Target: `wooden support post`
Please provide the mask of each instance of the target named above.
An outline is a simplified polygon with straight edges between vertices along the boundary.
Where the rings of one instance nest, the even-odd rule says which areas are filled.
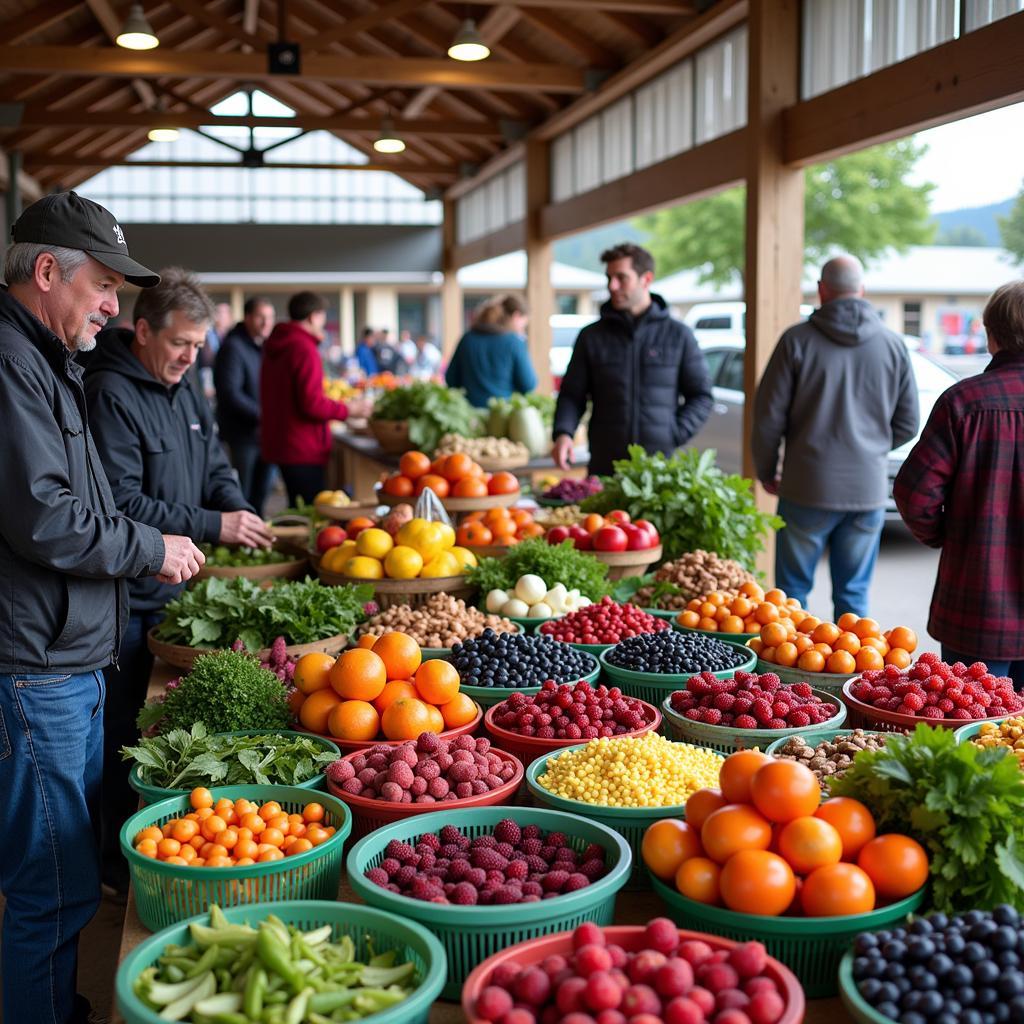
[[[446,199],[443,203],[443,218],[442,225],[443,245],[442,264],[443,280],[441,288],[441,347],[443,362],[449,361],[462,334],[463,322],[463,306],[462,291],[457,279],[457,270],[453,258],[456,245],[456,200]]]
[[[799,319],[804,241],[804,173],[783,163],[783,110],[798,101],[800,0],[766,0],[750,6],[748,22],[748,106],[745,284],[746,315],[746,350],[744,370],[743,465],[745,476],[754,477],[750,438],[754,423],[754,399],[757,385],[781,332]],[[775,551],[765,551],[757,566],[771,578]],[[763,508],[772,509],[776,502],[756,484],[757,502]]]
[[[525,245],[527,261],[527,276],[526,299],[529,311],[528,342],[529,352],[538,380],[537,392],[550,395],[553,385],[550,369],[550,355],[552,340],[550,317],[555,311],[555,296],[551,278],[553,257],[553,244],[541,234],[541,214],[549,200],[549,144],[543,141],[531,140],[526,144],[525,163],[526,198]]]
[[[346,355],[351,355],[355,352],[356,332],[353,297],[353,290],[351,286],[343,286],[339,293],[339,342]]]

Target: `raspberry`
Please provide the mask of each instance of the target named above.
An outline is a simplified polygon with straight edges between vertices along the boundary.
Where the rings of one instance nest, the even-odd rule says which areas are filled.
[[[785,719],[772,717],[766,726],[771,729],[783,729],[787,727],[787,723]]]
[[[405,863],[411,860],[415,856],[415,852],[412,846],[405,842],[397,840],[391,840],[384,849],[384,857],[397,859],[401,863]]]
[[[370,881],[379,886],[386,886],[390,880],[387,872],[379,866],[370,869],[365,873],[365,877]]]
[[[809,714],[804,711],[797,710],[789,713],[787,719],[789,725],[797,727],[802,727],[810,724],[811,719]]]
[[[959,707],[949,714],[949,718],[956,720],[971,720],[971,713],[965,708]]]
[[[477,889],[467,881],[457,883],[449,896],[449,900],[452,904],[459,905],[475,905],[478,901],[478,896]]]
[[[506,878],[510,879],[525,880],[529,873],[529,867],[526,861],[522,859],[511,860],[505,872]]]
[[[736,700],[732,694],[723,692],[716,695],[713,700],[713,706],[723,712],[731,710]]]
[[[812,688],[807,682],[802,682],[794,685],[792,688],[793,693],[802,698],[809,698],[813,696]]]
[[[953,701],[947,697],[941,699],[937,702],[936,706],[941,713],[947,714],[953,711],[955,706]]]
[[[508,865],[508,860],[500,855],[495,850],[479,847],[472,851],[471,858],[471,863],[476,867],[484,869],[486,871],[494,870],[504,872]]]
[[[750,715],[742,714],[736,717],[733,723],[734,726],[738,728],[751,729],[758,728],[759,724],[757,720]]]
[[[702,714],[702,721],[710,725],[718,725],[722,719],[722,713],[718,708],[713,707],[703,709]]]
[[[570,874],[562,890],[565,894],[576,891],[586,887],[590,884],[590,878],[581,872],[575,872]]]
[[[498,886],[494,891],[493,900],[494,904],[504,905],[513,904],[520,902],[522,894],[520,889],[509,885]]]
[[[772,719],[772,708],[768,701],[762,699],[754,701],[751,711],[753,715],[759,723],[767,724]]]
[[[921,710],[925,705],[925,698],[919,693],[914,692],[906,694],[903,703],[910,711],[911,714]]]
[[[561,870],[554,870],[547,873],[541,881],[541,885],[547,893],[558,893],[562,891],[570,876],[568,872]]]
[[[441,845],[450,844],[457,844],[461,845],[461,841],[465,838],[459,830],[454,825],[447,825],[442,827],[438,835]]]

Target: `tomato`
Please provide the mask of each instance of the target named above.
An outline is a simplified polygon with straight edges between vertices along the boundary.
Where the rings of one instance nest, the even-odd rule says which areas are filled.
[[[864,845],[875,837],[876,827],[873,817],[866,806],[853,798],[845,797],[834,797],[823,802],[813,815],[831,824],[839,833],[843,845],[842,860],[854,861]]]
[[[634,521],[633,525],[639,530],[647,534],[649,538],[649,547],[656,547],[660,542],[660,535],[654,524],[647,520],[643,519],[639,519]]]
[[[443,476],[433,473],[429,473],[422,476],[416,481],[414,491],[415,495],[419,496],[425,488],[430,487],[439,498],[445,498],[449,496],[450,486],[448,480]]]
[[[794,870],[802,874],[806,874],[821,866],[840,862],[843,850],[842,840],[838,831],[826,821],[816,817],[801,817],[792,820],[783,827],[778,835],[778,851]]]
[[[614,524],[619,525],[631,523],[631,518],[629,514],[623,510],[614,510],[605,515],[605,521],[610,524]]]
[[[755,773],[763,766],[774,761],[770,756],[755,750],[744,750],[733,753],[726,758],[720,769],[719,788],[727,803],[749,803],[751,799],[750,792],[750,782]]]
[[[698,856],[703,852],[698,831],[694,826],[677,819],[665,819],[654,823],[645,831],[642,842],[641,852],[645,864],[651,872],[664,881],[668,881],[674,877],[680,865],[687,859]]]
[[[414,487],[413,481],[407,477],[401,474],[394,474],[386,479],[383,485],[382,490],[390,496],[397,497],[409,497],[413,495]]]
[[[712,788],[703,788],[692,794],[688,799],[685,806],[685,817],[687,822],[699,830],[708,816],[714,811],[726,805],[727,801],[720,790]]]
[[[330,549],[343,543],[347,538],[346,530],[341,527],[332,525],[324,528],[319,531],[316,538],[316,547],[318,552],[323,553]]]
[[[582,526],[574,525],[569,528],[569,536],[573,539],[574,547],[578,550],[591,550],[591,536]]]
[[[545,536],[547,543],[557,545],[570,538],[569,527],[562,525],[550,527]]]
[[[416,479],[430,471],[430,458],[422,452],[411,451],[403,454],[399,460],[399,472],[411,480]]]
[[[786,822],[802,816],[813,816],[820,803],[821,791],[816,777],[805,765],[796,762],[781,760],[773,760],[756,771],[750,783],[750,791],[753,804],[769,821]]]
[[[519,482],[515,475],[506,471],[502,471],[493,474],[488,484],[488,493],[491,495],[497,495],[516,494],[520,489]]]
[[[745,850],[738,852],[727,861],[722,869],[719,881],[722,899],[726,906],[738,912],[766,916],[776,916],[783,913],[791,904],[796,890],[796,881],[792,869],[782,857],[764,850]]]
[[[920,889],[927,880],[929,869],[928,857],[922,846],[910,837],[899,834],[884,834],[870,841],[861,849],[856,862],[871,879],[879,896],[887,900],[900,899]]]
[[[675,883],[677,890],[683,895],[698,902],[717,906],[721,901],[720,884],[721,867],[713,861],[705,857],[695,856],[683,861],[676,872]]]
[[[704,822],[701,829],[701,841],[707,856],[718,863],[724,863],[738,851],[751,849],[766,850],[772,841],[772,831],[769,822],[750,806],[739,804],[729,804],[711,813]]]
[[[804,879],[801,891],[801,907],[806,915],[812,917],[828,917],[867,913],[875,908],[875,889],[869,876],[856,865],[841,862],[818,868]]]
[[[451,483],[455,483],[465,477],[470,475],[472,469],[475,464],[468,454],[458,452],[448,456],[443,464],[442,475]]]
[[[626,551],[628,546],[628,538],[625,532],[617,526],[603,526],[593,534],[593,546],[596,551]]]

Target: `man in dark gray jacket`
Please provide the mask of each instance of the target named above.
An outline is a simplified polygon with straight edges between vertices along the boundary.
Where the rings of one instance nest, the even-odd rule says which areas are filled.
[[[85,389],[96,444],[111,486],[116,507],[127,516],[157,528],[185,532],[199,541],[267,547],[272,539],[242,493],[216,433],[210,409],[188,374],[204,343],[215,310],[196,277],[180,268],[167,268],[158,286],[140,293],[133,312],[135,331],[120,329],[104,331],[86,372]],[[147,644],[147,632],[162,619],[164,606],[183,589],[149,580],[135,580],[130,583],[131,613],[123,641],[119,668],[108,673],[105,718],[102,823],[103,882],[116,891],[127,891],[127,866],[119,851],[118,830],[138,802],[128,783],[129,768],[118,751],[138,738],[135,720],[146,696],[153,660]]]
[[[815,569],[827,545],[829,549],[835,619],[846,612],[867,616],[869,585],[877,557],[887,495],[887,458],[890,451],[914,437],[919,427],[919,402],[905,340],[885,327],[863,295],[863,271],[857,258],[844,254],[825,263],[818,286],[821,305],[807,320],[788,329],[780,339],[757,390],[752,447],[757,475],[768,492],[779,495],[779,513],[787,524],[777,535],[775,584],[804,605],[813,585]],[[778,465],[783,440],[786,448],[780,477]]]
[[[107,210],[71,192],[52,194],[29,207],[15,223],[3,266],[8,288],[0,291],[0,412],[4,426],[0,473],[6,491],[0,504],[0,726],[0,879],[6,900],[3,928],[3,1020],[23,1024],[85,1024],[89,1004],[76,993],[78,935],[100,903],[99,864],[95,843],[101,775],[104,684],[103,668],[116,661],[129,610],[124,580],[150,576],[174,585],[193,576],[205,560],[189,539],[132,521],[117,511],[90,432],[80,368],[71,355],[91,349],[101,325],[118,313],[117,292],[126,279],[146,289],[160,278],[130,258],[121,228]]]

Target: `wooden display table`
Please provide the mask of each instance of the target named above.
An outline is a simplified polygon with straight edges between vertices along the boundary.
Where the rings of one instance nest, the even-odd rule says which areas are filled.
[[[664,908],[651,890],[620,892],[617,902],[616,924],[642,924],[650,919],[664,914]],[[809,1001],[805,1019],[808,1024],[846,1024],[852,1020],[838,998]],[[140,942],[150,934],[139,921],[135,907],[134,894],[130,891],[127,905],[118,962]],[[440,1001],[431,1008],[430,1024],[464,1024],[465,1019],[458,1004]],[[151,679],[150,694],[161,692],[165,683],[180,673],[157,659]],[[337,899],[347,902],[360,902],[348,885],[343,871]],[[121,1018],[115,1011],[111,1020],[120,1024]]]

